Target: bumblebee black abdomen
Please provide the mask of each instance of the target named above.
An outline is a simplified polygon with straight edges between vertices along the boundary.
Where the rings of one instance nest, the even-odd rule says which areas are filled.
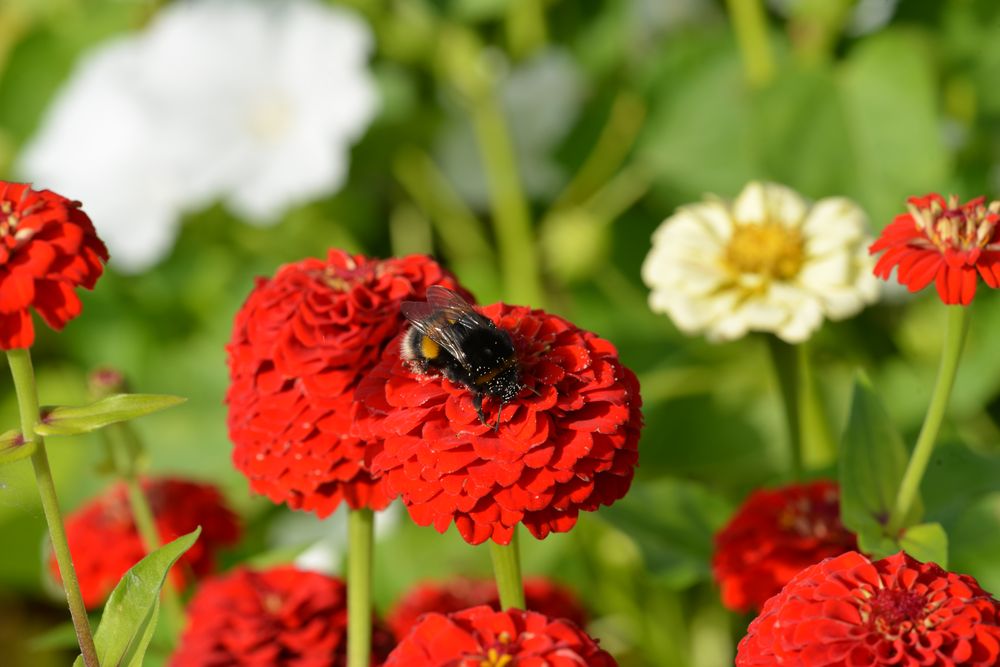
[[[486,423],[482,407],[484,396],[494,396],[502,404],[512,401],[523,388],[517,356],[510,334],[471,308],[458,294],[439,286],[432,286],[428,291],[428,302],[404,302],[402,310],[411,324],[401,340],[401,356],[414,372],[424,374],[439,373],[452,382],[466,387],[472,394],[474,406],[481,420]]]

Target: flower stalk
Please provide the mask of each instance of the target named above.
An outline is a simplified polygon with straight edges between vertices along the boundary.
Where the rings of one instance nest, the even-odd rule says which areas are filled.
[[[759,88],[769,83],[775,75],[775,62],[768,35],[766,16],[761,0],[727,0],[727,5],[742,57],[747,80],[752,87]]]
[[[347,667],[369,667],[372,638],[372,598],[371,594],[374,522],[374,512],[367,508],[348,510],[348,568],[347,575],[348,597],[348,654]]]
[[[22,434],[25,442],[35,442],[36,449],[31,458],[41,502],[52,546],[56,559],[85,667],[100,667],[89,621],[71,555],[53,478],[44,444],[44,438],[33,431],[40,418],[37,392],[29,349],[9,349],[7,353],[18,403]]]
[[[500,599],[501,608],[505,610],[510,608],[525,609],[525,597],[521,573],[518,532],[515,526],[509,545],[501,545],[491,540],[490,545],[495,578]]]
[[[893,524],[895,528],[905,527],[905,522],[915,503],[921,482],[926,471],[943,419],[954,383],[960,358],[967,332],[969,319],[967,306],[949,306],[947,310],[946,326],[942,353],[936,381],[926,415],[900,485],[894,505]]]
[[[789,440],[790,465],[793,479],[801,480],[803,469],[803,453],[802,420],[800,398],[802,389],[801,376],[801,366],[805,361],[804,345],[790,345],[769,334],[767,339],[776,377],[780,388]]]

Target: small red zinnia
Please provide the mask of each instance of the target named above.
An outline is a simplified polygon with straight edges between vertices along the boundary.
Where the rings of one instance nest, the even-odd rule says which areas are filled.
[[[551,532],[566,532],[575,525],[579,511],[593,511],[622,497],[629,488],[638,456],[637,443],[642,422],[638,380],[619,360],[613,344],[556,316],[526,307],[494,304],[478,311],[511,335],[525,387],[518,398],[502,407],[498,427],[480,422],[469,389],[438,376],[414,373],[400,358],[399,342],[390,346],[383,359],[360,384],[356,432],[376,439],[367,454],[373,473],[382,475],[392,492],[400,494],[415,522],[444,532],[453,520],[464,539],[474,545],[489,539],[507,545],[517,524],[522,522],[539,540]],[[493,397],[486,397],[484,412],[495,416],[498,405]]]
[[[118,583],[124,573],[148,554],[135,525],[125,485],[118,483],[68,516],[66,522],[67,537],[85,604],[91,609],[99,607]],[[174,568],[170,574],[178,584],[209,574],[215,570],[215,553],[221,547],[236,543],[241,535],[238,519],[226,506],[221,495],[215,487],[178,479],[143,480],[142,486],[155,519],[161,542],[166,543],[192,531],[200,525],[203,530],[199,538],[180,560],[181,567]],[[53,577],[59,578],[58,566],[53,555],[48,564]]]
[[[875,276],[888,280],[894,267],[897,271],[897,280],[912,292],[922,289],[934,280],[939,296],[945,304],[969,305],[975,294],[978,274],[991,289],[1000,286],[1000,249],[997,224],[1000,220],[1000,202],[985,203],[985,198],[979,197],[961,205],[955,195],[946,200],[937,194],[908,199],[908,213],[897,215],[868,250],[873,254],[883,252],[874,269]]]
[[[458,577],[444,582],[425,582],[417,585],[397,600],[386,616],[386,622],[398,640],[406,635],[421,616],[430,612],[446,614],[485,604],[496,610],[501,608],[496,585],[493,580]],[[587,623],[587,613],[573,591],[546,578],[536,577],[524,580],[524,587],[526,608],[552,618],[566,619],[581,627]]]
[[[364,466],[365,440],[347,436],[351,423],[349,414],[357,383],[376,364],[387,344],[404,327],[399,305],[405,300],[423,298],[427,287],[435,283],[460,290],[453,276],[428,257],[421,256],[376,260],[331,249],[327,261],[309,259],[281,267],[272,279],[260,278],[235,319],[231,341],[227,347],[231,383],[227,393],[229,435],[234,444],[233,462],[249,479],[251,488],[276,502],[328,516],[345,500],[351,508],[384,509],[392,499],[381,482],[373,479]]]
[[[25,184],[0,181],[0,350],[29,348],[34,341],[34,327],[29,310],[33,308],[51,328],[59,331],[72,319],[80,314],[82,305],[74,290],[78,287],[92,289],[103,271],[103,264],[108,258],[107,249],[98,237],[90,219],[82,210],[79,202],[72,201],[48,190],[35,191]]]
[[[816,481],[805,484],[794,484],[771,490],[758,490],[752,493],[726,525],[715,537],[715,550],[712,563],[713,574],[721,589],[723,603],[728,609],[739,612],[757,610],[800,571],[808,566],[857,548],[856,538],[842,525],[839,514],[839,488],[834,482]]]
[[[874,562],[853,550],[804,569],[777,595],[768,600],[739,645],[736,666],[795,665],[806,667],[834,667],[892,665],[899,667],[993,667],[1000,664],[1000,604],[983,590],[972,577],[948,572],[933,563],[920,563],[902,552]]]
[[[513,609],[497,611],[487,606],[480,606],[450,614],[430,613],[422,617],[388,657],[384,667],[516,667],[548,667],[617,667],[614,658],[599,647],[597,642],[573,624],[563,619],[552,619],[540,613]]]
[[[346,586],[340,579],[287,566],[261,571],[252,571],[241,568],[202,583],[188,606],[188,623],[169,664],[176,667],[342,667],[346,664],[347,603]],[[394,645],[391,636],[377,621],[373,630],[371,665],[380,665]]]

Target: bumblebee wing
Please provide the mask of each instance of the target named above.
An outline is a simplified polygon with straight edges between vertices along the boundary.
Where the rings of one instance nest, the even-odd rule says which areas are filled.
[[[493,323],[475,311],[460,295],[449,289],[437,285],[427,288],[427,302],[404,302],[400,310],[415,328],[449,352],[459,363],[468,368],[468,359],[461,345],[463,339],[462,330],[470,330],[484,326],[493,327]]]

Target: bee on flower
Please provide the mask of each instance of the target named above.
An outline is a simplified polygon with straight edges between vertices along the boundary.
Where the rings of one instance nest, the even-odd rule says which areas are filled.
[[[713,341],[737,340],[751,330],[773,333],[790,344],[806,340],[827,320],[847,319],[878,298],[878,286],[866,248],[869,242],[866,216],[857,204],[843,197],[825,198],[811,204],[792,189],[774,183],[750,182],[732,203],[711,196],[702,202],[683,206],[654,232],[651,249],[642,267],[642,279],[651,288],[650,309],[667,314],[679,329],[690,335],[703,334]]]

